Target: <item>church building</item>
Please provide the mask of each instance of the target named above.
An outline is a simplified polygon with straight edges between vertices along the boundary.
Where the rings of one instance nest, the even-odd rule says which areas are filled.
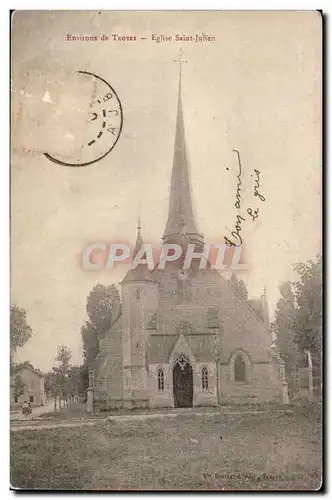
[[[247,299],[231,281],[227,281],[217,270],[208,265],[204,270],[199,268],[199,260],[193,259],[188,270],[182,270],[183,261],[166,262],[165,268],[151,270],[143,263],[128,272],[121,284],[121,302],[110,327],[100,340],[100,351],[90,369],[90,400],[92,394],[96,409],[215,406],[232,403],[288,402],[288,392],[283,362],[272,346],[272,334],[268,324],[266,296],[259,305]],[[162,238],[163,243],[176,243],[185,250],[188,243],[194,244],[196,252],[203,251],[204,237],[198,230],[194,216],[182,109],[180,76],[174,151],[168,218]],[[142,247],[143,241],[139,226],[134,255]]]

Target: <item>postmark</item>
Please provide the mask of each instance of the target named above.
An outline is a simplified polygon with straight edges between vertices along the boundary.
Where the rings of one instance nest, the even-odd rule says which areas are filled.
[[[12,83],[12,117],[13,121],[12,150],[20,154],[31,154],[42,155],[49,161],[65,166],[74,167],[87,166],[104,158],[115,146],[121,134],[123,119],[123,114],[121,102],[114,88],[108,83],[107,78],[87,71],[73,71],[69,69],[52,68],[52,70],[28,68],[25,72],[14,76]]]
[[[123,112],[120,100],[114,88],[103,78],[95,74],[84,71],[78,71],[79,75],[86,79],[92,79],[94,87],[92,100],[89,104],[88,121],[83,142],[80,147],[80,154],[71,160],[45,152],[44,154],[47,159],[58,164],[69,167],[83,167],[97,162],[102,159],[110,153],[120,138],[123,122]]]

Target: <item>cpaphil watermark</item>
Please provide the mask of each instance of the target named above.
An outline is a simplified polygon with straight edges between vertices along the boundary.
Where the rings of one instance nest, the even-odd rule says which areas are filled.
[[[180,267],[184,270],[189,269],[194,261],[199,262],[199,269],[204,270],[218,270],[227,272],[232,271],[247,271],[248,267],[244,263],[240,262],[242,249],[242,245],[229,245],[226,243],[208,243],[204,244],[203,248],[198,248],[197,245],[189,243],[184,248],[177,244],[173,243],[164,244],[160,248],[148,243],[143,244],[136,252],[128,243],[116,243],[96,242],[88,245],[82,250],[81,263],[83,269],[89,271],[113,269],[121,264],[129,264],[133,270],[139,265],[146,265],[149,270],[157,269],[162,271],[168,262],[174,262],[179,261]]]

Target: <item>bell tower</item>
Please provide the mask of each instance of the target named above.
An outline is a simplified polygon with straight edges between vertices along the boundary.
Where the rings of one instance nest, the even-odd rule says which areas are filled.
[[[159,284],[153,280],[151,273],[146,264],[139,264],[136,268],[129,271],[121,284],[122,290],[123,315],[122,326],[123,381],[123,392],[124,400],[127,400],[128,407],[137,406],[149,406],[148,381],[148,364],[147,360],[148,338],[147,324],[151,314],[156,311],[158,303],[158,288]],[[137,236],[133,256],[134,258],[144,243],[141,234],[141,224],[139,220],[137,231]]]

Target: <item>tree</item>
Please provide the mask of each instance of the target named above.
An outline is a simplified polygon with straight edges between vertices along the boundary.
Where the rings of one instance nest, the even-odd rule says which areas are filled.
[[[11,305],[10,310],[10,354],[11,366],[13,363],[13,357],[18,347],[23,346],[30,338],[32,334],[32,328],[28,325],[26,317],[26,311],[22,308],[16,305]]]
[[[55,401],[55,407],[56,405],[56,397],[58,396],[68,401],[70,390],[70,362],[72,355],[71,351],[66,345],[58,346],[57,353],[55,360],[59,365],[52,368],[52,374],[50,378],[50,383]]]
[[[86,307],[90,322],[98,331],[101,336],[109,327],[114,318],[113,312],[116,306],[120,305],[120,296],[118,290],[115,285],[105,286],[101,284],[97,284],[90,293],[87,300],[87,305]]]
[[[59,364],[60,368],[63,373],[67,373],[69,369],[69,363],[71,359],[72,355],[71,351],[67,346],[63,345],[59,346],[58,345],[57,355],[55,359]]]
[[[275,319],[274,325],[272,325],[276,335],[276,343],[278,351],[285,364],[285,373],[288,384],[290,394],[293,394],[296,390],[296,376],[298,351],[295,339],[296,310],[294,293],[290,282],[283,282],[280,286],[281,297],[277,304]]]
[[[315,382],[319,383],[321,372],[322,344],[322,258],[320,254],[315,261],[311,260],[306,263],[298,263],[293,266],[299,277],[296,281],[283,283],[280,288],[281,298],[277,304],[276,317],[273,325],[276,335],[276,341],[278,350],[285,363],[286,378],[289,384],[290,394],[296,390],[296,376],[297,366],[306,356],[305,351],[310,349],[315,375]]]
[[[14,400],[23,394],[24,392],[25,385],[21,378],[19,374],[16,374],[14,377],[13,383],[12,384],[12,388]]]
[[[98,331],[97,327],[93,325],[90,321],[86,321],[84,325],[81,328],[81,332],[83,343],[83,348],[84,358],[87,364],[89,364],[94,360],[97,355],[99,351],[99,340]]]
[[[54,395],[54,375],[53,371],[48,371],[44,376],[44,388],[45,392],[48,396],[50,393],[53,397]]]
[[[299,348],[303,350],[310,350],[315,364],[320,366],[322,354],[322,258],[319,254],[316,261],[311,260],[306,263],[300,263],[293,265],[299,276],[299,279],[293,283],[297,308],[295,331],[296,332],[295,339]]]
[[[115,285],[105,286],[101,284],[97,284],[91,291],[87,299],[86,309],[88,314],[88,319],[81,328],[81,334],[83,343],[84,363],[81,369],[80,377],[82,385],[85,390],[88,386],[88,373],[89,367],[99,352],[99,339],[104,336],[107,330],[115,320],[120,312],[121,308],[121,303],[119,291]]]
[[[70,392],[71,396],[78,396],[83,394],[85,385],[84,380],[82,376],[82,366],[72,366],[70,369],[69,375],[70,387]]]
[[[86,307],[89,318],[81,328],[81,332],[83,343],[83,347],[84,357],[87,364],[90,364],[99,352],[99,340],[105,333],[120,311],[120,296],[118,290],[114,284],[107,286],[97,284],[90,293],[87,299],[87,305]]]
[[[306,355],[307,351],[310,351],[312,359],[312,371],[314,388],[319,391],[321,387],[322,365],[322,256],[318,254],[316,260],[311,260],[306,263],[297,263],[294,267],[300,277],[294,284],[295,295],[297,306],[297,310],[295,330],[295,340],[299,349]]]

